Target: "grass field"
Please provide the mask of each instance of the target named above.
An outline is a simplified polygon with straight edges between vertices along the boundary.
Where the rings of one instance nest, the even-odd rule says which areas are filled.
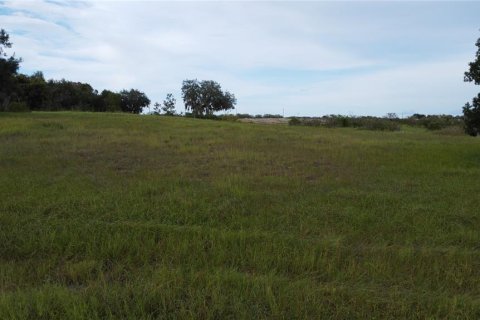
[[[228,319],[292,319],[313,318],[336,319],[431,318],[480,319],[480,140],[466,136],[439,134],[409,127],[397,132],[264,125],[192,119],[118,114],[68,113],[37,113],[0,115],[0,319]]]

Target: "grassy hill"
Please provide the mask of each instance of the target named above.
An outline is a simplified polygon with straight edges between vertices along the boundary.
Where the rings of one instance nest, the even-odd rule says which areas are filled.
[[[375,132],[363,130],[258,125],[193,119],[115,114],[63,113],[0,114],[0,319],[25,319],[194,318],[198,319],[253,318],[480,318],[480,140],[464,136],[453,136],[406,128],[398,132]]]

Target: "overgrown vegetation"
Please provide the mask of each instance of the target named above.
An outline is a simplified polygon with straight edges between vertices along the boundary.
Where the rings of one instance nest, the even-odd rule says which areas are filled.
[[[429,115],[415,114],[407,118],[401,119],[397,117],[388,116],[380,118],[381,117],[361,117],[334,115],[319,117],[294,117],[290,118],[289,123],[291,125],[308,126],[320,126],[332,128],[336,128],[341,127],[345,128],[349,127],[363,129],[382,131],[396,131],[400,130],[402,125],[407,125],[417,127],[422,127],[432,131],[450,128],[459,128],[463,126],[463,118],[458,116],[446,115]]]
[[[314,128],[299,126],[268,126],[184,118],[88,113],[0,113],[0,319],[141,319],[168,318],[226,319],[231,318],[258,319],[275,318],[376,319],[474,319],[480,314],[480,268],[479,197],[474,196],[480,187],[480,146],[477,140],[462,136],[439,135],[416,127],[384,134],[367,130]]]
[[[331,115],[318,118],[292,118],[289,122],[290,125],[317,126],[321,126],[333,128],[336,127],[341,127],[345,128],[349,127],[356,128],[372,130],[389,131],[395,131],[400,130],[400,126],[398,122],[390,119],[379,118],[375,117],[352,117],[337,115]]]
[[[463,117],[458,116],[446,115],[431,115],[415,114],[407,118],[400,120],[400,123],[407,124],[413,126],[418,126],[423,127],[429,130],[441,130],[450,127],[463,127],[464,123]]]

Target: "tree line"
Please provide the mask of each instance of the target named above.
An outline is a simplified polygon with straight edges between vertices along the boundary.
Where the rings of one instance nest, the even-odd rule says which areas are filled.
[[[65,80],[46,80],[42,72],[38,71],[31,75],[27,75],[18,73],[22,60],[14,55],[9,56],[4,49],[13,47],[8,34],[4,29],[0,29],[0,111],[57,111],[62,110],[104,112],[125,112],[137,114],[141,113],[151,102],[146,94],[137,89],[123,90],[116,92],[108,90],[96,91],[90,84]],[[182,97],[184,101],[186,111],[196,117],[207,117],[215,112],[234,108],[236,101],[235,96],[227,91],[223,92],[220,85],[216,82],[210,80],[200,81],[195,80],[185,80],[182,85]],[[175,105],[176,101],[170,92],[162,104],[154,103],[154,114],[176,115]]]
[[[45,80],[42,72],[36,72],[30,76],[18,73],[22,58],[16,58],[14,54],[9,57],[5,49],[13,47],[8,34],[4,29],[0,29],[0,111],[50,111],[65,110],[80,111],[141,113],[144,109],[150,105],[150,99],[142,92],[136,89],[124,90],[117,92],[106,90],[99,92],[93,88],[90,84],[65,80]],[[211,80],[198,81],[197,79],[183,81],[181,90],[186,114],[195,117],[210,117],[219,111],[233,109],[236,104],[236,98],[232,93],[222,90],[220,84]],[[463,109],[464,128],[466,133],[473,136],[480,135],[480,92],[471,103],[466,103]],[[469,70],[464,73],[464,81],[480,85],[480,38],[476,42],[477,50],[474,61],[469,63]],[[176,101],[172,94],[168,94],[163,104],[155,103],[153,114],[176,115],[175,105]]]
[[[93,88],[90,84],[65,80],[45,80],[43,73],[39,71],[29,76],[18,72],[22,60],[14,55],[8,56],[4,49],[12,47],[7,31],[0,29],[0,111],[55,111],[62,110],[103,112],[108,111],[117,111],[133,113],[139,113],[151,103],[147,96],[142,92],[136,89],[124,90],[117,92],[106,90],[99,92]]]

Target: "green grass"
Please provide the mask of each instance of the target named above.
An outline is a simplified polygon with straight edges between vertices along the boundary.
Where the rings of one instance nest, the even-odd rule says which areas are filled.
[[[0,319],[179,319],[273,318],[282,319],[321,318],[351,319],[396,318],[454,318],[479,319],[480,313],[480,140],[464,136],[434,133],[408,127],[398,132],[374,132],[362,130],[260,125],[180,118],[86,113],[39,113],[17,114],[0,113]]]

